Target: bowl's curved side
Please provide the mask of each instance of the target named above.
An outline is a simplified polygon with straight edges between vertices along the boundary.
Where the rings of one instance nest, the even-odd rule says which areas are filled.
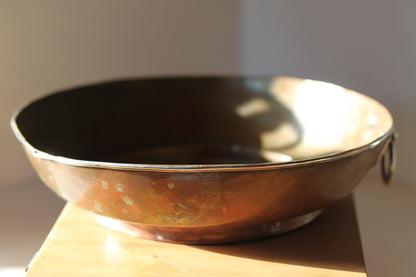
[[[364,148],[351,155],[290,166],[278,167],[261,167],[257,170],[241,171],[179,171],[163,172],[156,170],[122,170],[68,165],[36,157],[26,148],[27,154],[36,171],[49,188],[62,198],[98,215],[130,223],[134,226],[144,226],[149,230],[174,229],[186,234],[188,232],[194,236],[195,230],[199,230],[198,239],[200,243],[229,241],[235,235],[231,232],[221,232],[221,239],[217,235],[213,241],[212,232],[227,229],[231,230],[249,226],[259,226],[293,218],[325,208],[329,204],[348,195],[376,162],[389,140],[388,135],[378,143]],[[249,238],[255,238],[253,233]]]

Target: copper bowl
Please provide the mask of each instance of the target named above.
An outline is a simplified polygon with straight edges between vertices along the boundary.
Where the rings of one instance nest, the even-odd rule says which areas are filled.
[[[31,103],[16,113],[12,120],[12,128],[23,146],[32,164],[46,185],[59,196],[95,214],[98,221],[106,226],[135,236],[162,241],[197,244],[225,243],[266,237],[294,229],[310,222],[330,203],[347,196],[377,161],[381,158],[383,178],[387,183],[394,165],[393,152],[394,130],[392,117],[386,108],[371,98],[329,83],[285,77],[268,78],[178,77],[121,80],[72,89],[50,95]]]

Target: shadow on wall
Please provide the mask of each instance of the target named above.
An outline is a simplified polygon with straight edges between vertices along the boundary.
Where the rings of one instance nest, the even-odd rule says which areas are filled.
[[[0,220],[1,224],[0,233],[0,276],[2,276],[2,269],[8,268],[17,273],[20,267],[26,267],[34,255],[38,250],[52,227],[65,203],[65,202],[50,191],[38,178],[26,184],[8,187],[0,189]],[[5,273],[5,276],[12,276]]]

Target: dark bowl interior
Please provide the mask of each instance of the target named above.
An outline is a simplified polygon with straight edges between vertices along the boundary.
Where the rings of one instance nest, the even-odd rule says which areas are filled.
[[[88,161],[141,164],[239,164],[283,162],[306,159],[352,150],[377,139],[392,127],[392,121],[388,111],[374,100],[331,84],[291,78],[196,78],[163,78],[117,81],[68,90],[40,99],[23,109],[16,117],[16,123],[22,135],[31,146],[50,155]]]

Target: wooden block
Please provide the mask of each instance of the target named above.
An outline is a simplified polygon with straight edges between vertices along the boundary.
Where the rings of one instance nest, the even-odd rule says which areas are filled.
[[[352,196],[333,204],[317,219],[309,225],[297,230],[275,237],[256,241],[223,245],[201,246],[165,243],[140,239],[107,229],[95,222],[89,213],[71,204],[67,204],[43,245],[29,267],[27,277],[68,276],[75,277],[91,276],[199,276],[318,276],[366,276],[363,256]]]

